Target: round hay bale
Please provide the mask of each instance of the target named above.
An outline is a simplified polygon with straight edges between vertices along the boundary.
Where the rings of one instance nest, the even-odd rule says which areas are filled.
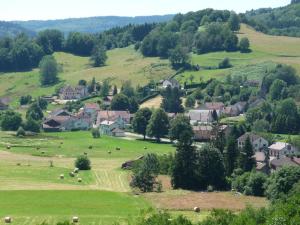
[[[82,182],[82,178],[78,178],[78,182],[81,183]]]
[[[94,147],[91,145],[87,148],[92,149]]]
[[[15,165],[20,166],[21,166],[21,163],[18,163]]]
[[[118,147],[117,146],[116,150],[119,151],[122,149]]]
[[[63,143],[64,142],[60,142],[61,146]]]
[[[36,150],[40,150],[40,147],[36,147]]]
[[[4,222],[7,223],[11,223],[12,222],[12,218],[8,216],[4,218]]]
[[[73,172],[76,173],[80,172],[79,171],[79,168],[75,168]]]
[[[44,150],[43,152],[42,150],[41,154],[45,154]]]
[[[83,154],[87,156],[89,154],[87,152],[83,152],[85,153]]]
[[[74,172],[70,172],[69,174],[71,177],[75,177],[75,173]]]
[[[6,147],[7,149],[11,149],[11,146],[7,145]]]
[[[72,218],[72,222],[74,223],[78,223],[79,221],[79,217],[75,216]]]
[[[64,174],[61,174],[60,177],[60,179],[64,179]]]
[[[200,213],[200,208],[198,207],[194,207],[194,212],[199,213]]]
[[[111,154],[111,151],[108,151],[108,154]]]
[[[144,147],[144,150],[147,150],[147,147]]]

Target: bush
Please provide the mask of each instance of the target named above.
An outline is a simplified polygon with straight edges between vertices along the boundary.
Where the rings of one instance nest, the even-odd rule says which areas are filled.
[[[87,156],[80,156],[76,159],[75,163],[75,167],[81,170],[89,170],[91,169],[91,165],[90,165],[91,163]]]
[[[230,62],[230,59],[228,58],[224,58],[219,64],[219,69],[222,69],[231,68],[232,66]]]
[[[25,130],[21,127],[19,127],[17,131],[16,136],[21,137],[25,136],[26,135]]]
[[[100,138],[100,133],[99,129],[95,128],[93,128],[91,132],[94,139],[95,138]]]

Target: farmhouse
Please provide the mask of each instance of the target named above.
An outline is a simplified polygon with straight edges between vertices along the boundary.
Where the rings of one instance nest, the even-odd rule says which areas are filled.
[[[130,124],[131,116],[131,114],[127,111],[113,111],[105,110],[101,110],[98,112],[96,126],[100,126],[101,122],[106,121],[115,121],[120,118],[121,119],[122,119],[123,126],[120,127],[123,128],[124,128],[126,124]]]
[[[99,129],[101,134],[104,135],[120,137],[124,137],[125,136],[125,132],[120,127],[124,126],[121,118],[119,118],[115,121],[108,121],[106,120],[100,123]]]
[[[225,108],[225,107],[224,103],[220,102],[208,102],[204,104],[203,108],[209,110],[214,111],[212,110],[216,110],[218,112],[223,113]]]
[[[214,120],[212,115],[213,111],[209,110],[191,110],[185,115],[190,119],[190,123],[193,125],[199,123],[205,124],[210,123],[214,122],[212,121]]]
[[[65,100],[77,100],[85,97],[88,96],[88,90],[86,86],[82,86],[80,85],[73,88],[72,86],[68,85],[64,87],[60,90],[60,91],[59,95],[60,99]]]
[[[246,108],[247,102],[237,102],[236,104],[228,106],[224,108],[224,114],[227,116],[231,116],[231,117],[240,115],[240,114],[244,113]]]
[[[71,116],[52,116],[44,121],[42,125],[43,130],[46,132],[57,132],[61,131],[70,130],[72,129],[72,125],[74,118]]]
[[[175,79],[166,79],[168,80],[164,80],[162,84],[163,89],[164,88],[167,88],[169,86],[172,88],[176,88],[174,87],[180,88],[180,86],[179,82]]]
[[[83,110],[83,112],[84,114],[89,116],[90,117],[95,121],[97,117],[97,115],[100,110],[100,108],[98,104],[96,103],[85,103]]]
[[[292,155],[298,152],[298,149],[290,144],[288,143],[281,142],[277,142],[269,146],[269,155],[273,157],[279,157],[279,158],[283,157],[287,155]]]
[[[239,148],[243,148],[245,144],[246,139],[249,137],[252,145],[255,151],[259,151],[263,149],[268,147],[269,144],[268,141],[261,137],[255,134],[251,133],[247,133],[238,138],[238,146]]]
[[[294,157],[285,157],[281,158],[276,158],[272,160],[271,159],[270,166],[272,170],[273,171],[277,170],[285,166],[300,166],[300,158]]]
[[[216,131],[214,130],[212,125],[199,125],[197,126],[193,126],[194,138],[195,140],[200,141],[208,141],[214,139],[216,135]],[[219,130],[218,132],[223,132],[226,137],[229,134],[230,130],[229,126],[225,125],[222,125]]]

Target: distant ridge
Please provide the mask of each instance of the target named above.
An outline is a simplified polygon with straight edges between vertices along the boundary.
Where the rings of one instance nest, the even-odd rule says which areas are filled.
[[[68,33],[74,31],[90,33],[94,33],[103,31],[119,26],[125,26],[129,24],[134,24],[155,23],[164,22],[168,21],[172,19],[174,15],[163,15],[161,16],[156,15],[152,16],[145,16],[129,17],[107,16],[80,18],[61,19],[55,20],[41,20],[19,21],[13,21],[13,23],[21,26],[29,30],[32,30],[36,32],[47,29],[57,29],[63,32]]]
[[[5,36],[13,37],[21,33],[24,33],[28,35],[29,36],[34,36],[35,34],[35,32],[25,28],[17,24],[10,22],[0,21],[0,37],[7,37]]]

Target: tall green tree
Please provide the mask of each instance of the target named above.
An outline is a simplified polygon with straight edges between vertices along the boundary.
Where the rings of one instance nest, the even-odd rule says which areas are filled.
[[[240,41],[239,44],[239,48],[242,53],[246,53],[250,51],[250,42],[248,38],[247,37],[243,37]]]
[[[22,118],[20,114],[16,112],[12,111],[8,110],[10,111],[6,111],[0,114],[0,125],[2,130],[7,131],[16,131],[20,126],[22,122]]]
[[[240,28],[240,21],[239,17],[236,13],[232,12],[228,21],[229,26],[232,31],[238,31]]]
[[[167,115],[164,110],[160,109],[158,109],[153,112],[148,125],[147,128],[147,135],[150,137],[155,137],[158,143],[159,141],[160,143],[160,139],[165,135],[168,133],[169,125],[169,120]]]
[[[141,134],[144,136],[144,141],[146,137],[146,134],[147,126],[151,117],[152,113],[152,111],[148,108],[143,108],[139,110],[136,113],[132,122],[134,132]]]
[[[91,60],[93,64],[94,67],[101,67],[105,65],[107,58],[107,56],[105,48],[102,46],[96,46],[93,51],[92,53]]]
[[[237,143],[235,138],[231,137],[228,138],[224,153],[224,162],[227,176],[230,176],[233,172],[234,170],[237,166],[237,162],[239,153]]]
[[[192,127],[190,124],[189,118],[183,115],[178,115],[171,121],[170,126],[169,135],[171,140],[178,140],[180,139],[182,134],[187,135],[187,132],[189,136],[193,138],[194,134],[193,133]]]
[[[245,141],[244,147],[240,150],[240,154],[239,165],[241,169],[246,172],[251,171],[256,166],[256,162],[255,160],[253,147],[251,143],[250,137],[248,136]]]
[[[272,84],[270,88],[269,95],[269,96],[271,100],[279,100],[283,97],[284,97],[283,95],[283,91],[287,86],[286,82],[282,81],[283,80],[276,79]]]
[[[129,109],[129,101],[128,97],[123,94],[118,94],[114,96],[111,103],[111,109],[114,110],[121,110],[125,111]]]
[[[180,88],[174,87],[176,88],[171,88],[169,85],[164,91],[162,95],[163,95],[163,100],[161,105],[163,109],[167,112],[172,113],[182,113],[184,110],[183,105],[182,107],[181,93],[179,89]]]
[[[191,134],[188,130],[184,130],[181,134],[179,139],[177,145],[172,172],[171,177],[172,186],[175,188],[192,189],[197,189],[196,166],[196,150],[194,146],[192,145],[193,143]]]
[[[58,66],[56,61],[54,57],[50,55],[48,55],[43,57],[39,65],[40,73],[40,81],[42,85],[51,85],[55,84],[58,80]]]

